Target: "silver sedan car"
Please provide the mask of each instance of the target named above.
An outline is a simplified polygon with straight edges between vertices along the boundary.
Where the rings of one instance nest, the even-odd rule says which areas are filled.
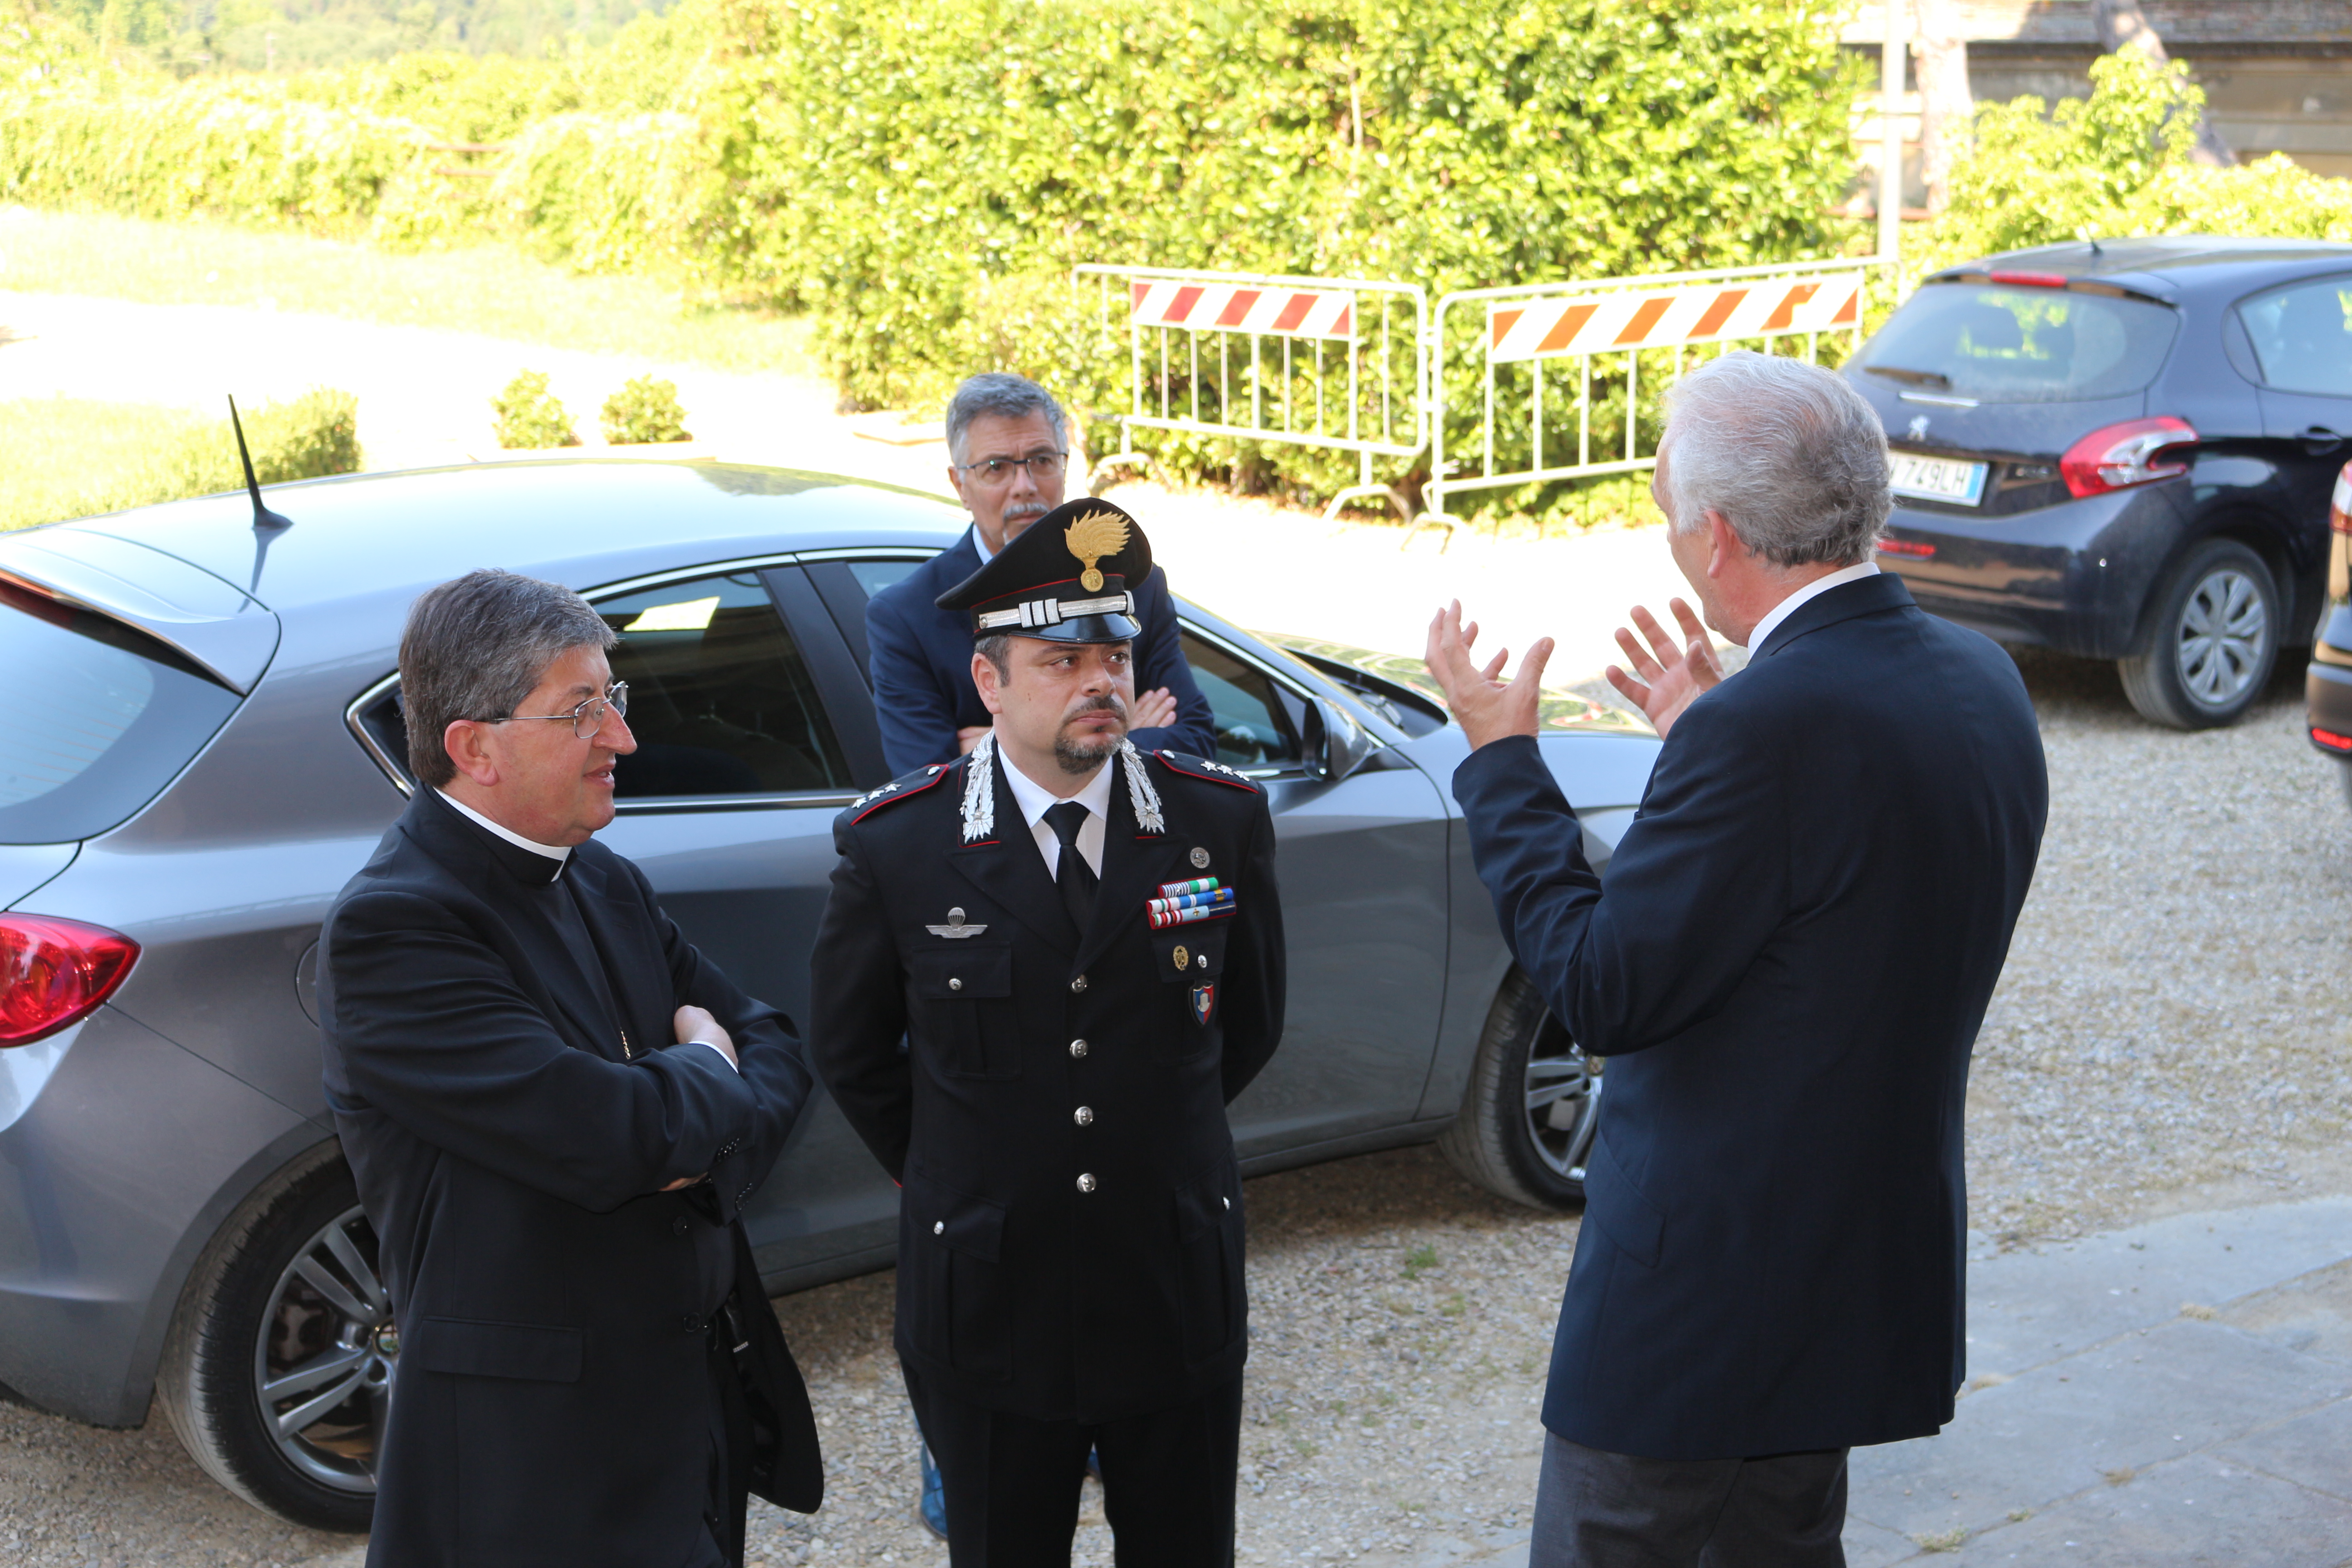
[[[932,499],[827,476],[690,461],[522,461],[274,487],[268,519],[242,494],[185,501],[0,537],[0,1384],[30,1404],[100,1426],[137,1426],[158,1402],[192,1454],[224,1486],[289,1521],[364,1530],[399,1334],[323,1099],[313,989],[320,920],[411,792],[395,665],[404,611],[421,590],[478,566],[497,565],[576,586],[613,625],[639,750],[619,765],[619,813],[604,839],[642,866],[688,936],[749,991],[803,1017],[837,809],[886,776],[866,674],[866,599],[957,538],[962,515]],[[1554,1207],[1576,1202],[1600,1104],[1601,1075],[1515,970],[1473,868],[1448,781],[1465,747],[1413,663],[1323,643],[1254,635],[1180,602],[1184,650],[1215,711],[1219,759],[1263,781],[1277,823],[1293,989],[1283,1048],[1232,1113],[1248,1173],[1436,1139],[1468,1177],[1515,1200]],[[891,1265],[896,1189],[821,1094],[747,1218],[767,1285],[780,1293]],[[1644,790],[1657,742],[1635,719],[1565,698],[1548,707],[1543,746],[1601,860]]]

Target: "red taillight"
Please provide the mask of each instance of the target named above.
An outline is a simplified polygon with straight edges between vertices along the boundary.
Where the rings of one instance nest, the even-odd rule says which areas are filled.
[[[25,914],[0,914],[0,1047],[19,1046],[43,1038],[81,1019],[103,1002],[128,974],[141,950],[136,942],[116,932],[69,920]]]
[[[1989,273],[1989,281],[1998,284],[2047,288],[2064,288],[2070,280],[2065,275],[2043,272],[1995,270]]]
[[[1889,539],[1881,539],[1876,547],[1881,552],[1923,559],[1934,557],[1937,548],[1932,544]]]
[[[2310,737],[2317,745],[2335,752],[2352,753],[2352,737],[2313,726],[2309,731]]]
[[[2075,442],[2061,458],[2060,471],[2072,495],[2082,498],[2185,474],[2189,468],[2186,460],[2161,461],[2166,454],[2199,442],[2198,433],[2185,421],[2170,416],[2131,420],[2100,429]]]
[[[2347,463],[2340,471],[2335,485],[2331,501],[2330,522],[2335,533],[2352,534],[2352,463]]]

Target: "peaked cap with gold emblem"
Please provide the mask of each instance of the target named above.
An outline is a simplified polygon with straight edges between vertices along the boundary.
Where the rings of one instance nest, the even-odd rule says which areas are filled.
[[[1087,498],[1065,503],[1029,526],[972,575],[936,599],[938,607],[968,615],[975,639],[1000,634],[1091,644],[1129,641],[1140,635],[1131,585],[1139,585],[1152,569],[1149,542],[1130,514],[1110,501]]]

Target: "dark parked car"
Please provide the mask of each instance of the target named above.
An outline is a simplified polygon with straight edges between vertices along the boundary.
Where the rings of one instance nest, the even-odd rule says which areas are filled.
[[[2329,512],[2330,536],[2326,604],[2321,616],[2306,675],[2306,720],[2308,735],[2315,747],[2341,762],[2340,775],[2348,800],[2352,800],[2352,462],[2347,462],[2336,479]]]
[[[0,537],[0,650],[11,673],[0,731],[0,1381],[34,1405],[100,1425],[136,1425],[158,1401],[197,1460],[228,1488],[291,1521],[362,1529],[398,1335],[323,1102],[314,1005],[319,922],[411,790],[394,666],[405,606],[425,586],[493,563],[577,585],[615,627],[639,752],[619,764],[619,816],[603,837],[646,868],[670,912],[746,988],[803,1017],[837,809],[886,775],[865,670],[866,598],[957,537],[961,515],[929,499],[826,477],[696,462],[525,463],[317,481],[269,492],[290,528],[258,528],[245,497],[216,497]],[[1278,828],[1292,981],[1288,1032],[1276,1061],[1234,1109],[1237,1147],[1250,1173],[1436,1138],[1471,1176],[1517,1200],[1557,1206],[1577,1197],[1599,1107],[1600,1076],[1511,967],[1446,787],[1465,742],[1402,662],[1321,643],[1271,643],[1184,604],[1184,647],[1215,711],[1220,759],[1264,781]],[[817,1100],[748,1217],[766,1282],[781,1292],[889,1265],[897,1194],[828,1100]],[[1657,742],[1623,715],[1564,699],[1549,710],[1545,750],[1603,857],[1643,791]]]
[[[2182,237],[2085,242],[2004,254],[1932,274],[1846,365],[1845,374],[1880,412],[1893,447],[1897,502],[1883,552],[1926,608],[1999,638],[2116,662],[2129,700],[2145,717],[2184,729],[2229,723],[2264,688],[2283,645],[2305,645],[2321,606],[2329,487],[2352,434],[2352,247],[2310,242]]]

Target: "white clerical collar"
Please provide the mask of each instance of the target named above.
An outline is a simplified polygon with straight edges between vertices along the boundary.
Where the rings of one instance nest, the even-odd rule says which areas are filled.
[[[1769,637],[1801,605],[1832,588],[1881,573],[1875,562],[1866,561],[1824,575],[1803,585],[1783,599],[1757,624],[1746,643],[1751,656],[1762,649]]]
[[[551,858],[561,864],[567,861],[571,851],[569,847],[549,846],[527,839],[464,804],[437,787],[435,793],[453,808],[490,833],[518,847]]]
[[[1006,757],[1003,772],[1008,787],[1026,826],[1034,828],[1043,818],[1046,811],[1065,798],[1076,800],[1092,815],[1108,822],[1108,813],[1114,769],[1108,757],[1077,795],[1066,797],[1055,796],[1031,779]]]

